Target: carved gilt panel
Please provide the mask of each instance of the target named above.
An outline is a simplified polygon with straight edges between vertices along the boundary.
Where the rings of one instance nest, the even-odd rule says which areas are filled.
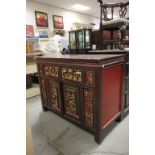
[[[82,82],[82,70],[78,69],[68,68],[62,68],[61,70],[62,78],[68,80],[77,81],[78,82]]]
[[[49,75],[54,77],[58,77],[59,75],[58,76],[59,71],[58,73],[59,67],[49,66]]]
[[[77,94],[78,92],[76,88],[65,85],[64,88],[64,92],[65,106],[65,110],[66,114],[68,114],[76,118],[79,118],[77,110],[77,105],[78,103],[77,98]]]
[[[51,95],[51,101],[52,107],[58,110],[60,110],[59,96],[58,89],[58,84],[56,82],[52,81],[50,81],[50,85]]]
[[[85,121],[86,125],[91,126],[89,127],[93,127],[93,91],[89,89],[84,89],[84,100],[85,114]]]
[[[88,84],[93,85],[94,83],[94,72],[89,70],[87,70],[86,73],[86,84]]]

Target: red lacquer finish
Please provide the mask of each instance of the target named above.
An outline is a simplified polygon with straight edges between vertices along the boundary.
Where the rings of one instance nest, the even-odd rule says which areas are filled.
[[[112,118],[116,115],[121,111],[122,93],[122,83],[123,73],[123,69],[122,65],[118,65],[113,67],[105,69],[103,72],[103,106],[102,124],[102,126],[106,126],[106,125],[111,119]]]

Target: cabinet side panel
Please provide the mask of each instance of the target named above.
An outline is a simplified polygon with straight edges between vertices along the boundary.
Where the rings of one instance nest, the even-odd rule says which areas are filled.
[[[122,65],[118,65],[110,68],[106,68],[103,72],[103,104],[103,109],[102,122],[102,126],[106,126],[120,111],[121,113],[122,91],[122,83],[123,69]]]

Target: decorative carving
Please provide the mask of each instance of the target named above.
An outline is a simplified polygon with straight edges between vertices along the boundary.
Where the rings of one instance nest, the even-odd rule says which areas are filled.
[[[120,7],[119,13],[120,17],[121,18],[125,18],[127,11],[127,6],[125,5],[121,6]]]
[[[76,91],[75,90],[70,88],[66,88],[66,107],[67,111],[72,113],[76,114]]]
[[[49,69],[49,75],[54,77],[58,77],[58,73],[59,67],[50,66]]]
[[[40,69],[40,73],[48,76],[58,77],[59,71],[58,73],[59,67],[49,66],[41,66]]]
[[[69,116],[69,117],[71,116],[73,118],[78,120],[79,118],[78,106],[79,100],[78,102],[79,98],[79,92],[78,88],[68,85],[63,85],[64,103],[65,101],[65,114]]]
[[[82,70],[78,69],[66,68],[62,68],[61,72],[62,76],[63,79],[72,80],[73,81],[82,82]]]
[[[39,68],[40,75],[41,74],[43,74],[43,69],[44,71],[43,66],[44,65],[40,65]]]
[[[86,84],[92,84],[90,85],[94,84],[94,72],[92,71],[86,71]]]
[[[45,75],[49,75],[49,67],[48,66],[44,66],[44,73]]]
[[[85,121],[86,125],[91,126],[89,127],[93,127],[93,91],[88,89],[84,89],[84,99],[85,113]]]
[[[58,92],[58,88],[57,83],[56,83],[52,81],[50,81],[51,94],[51,98],[52,106],[53,107],[57,109],[60,109],[59,105]]]

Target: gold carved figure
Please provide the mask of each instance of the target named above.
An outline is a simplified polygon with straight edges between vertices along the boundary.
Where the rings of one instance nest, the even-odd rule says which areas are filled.
[[[62,74],[62,78],[65,79],[79,82],[82,82],[82,71],[79,69],[74,69],[66,68],[62,68],[61,72]]]

